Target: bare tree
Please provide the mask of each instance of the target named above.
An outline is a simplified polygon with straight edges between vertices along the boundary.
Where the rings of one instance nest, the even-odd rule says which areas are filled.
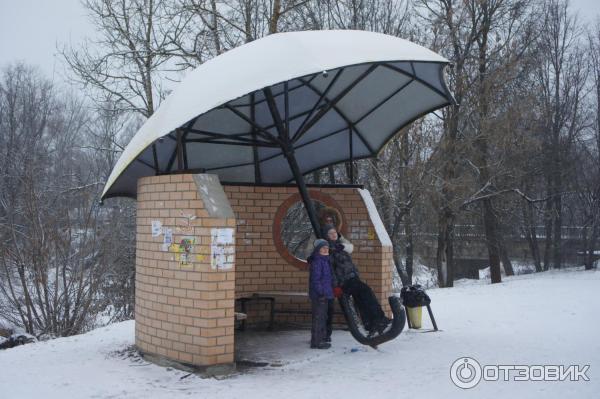
[[[175,62],[174,55],[179,54],[175,45],[183,35],[187,20],[185,15],[173,15],[170,11],[168,0],[86,0],[82,3],[87,10],[99,36],[96,40],[87,39],[81,44],[73,46],[63,46],[59,51],[73,74],[73,79],[89,88],[88,95],[96,101],[110,98],[120,109],[137,113],[145,117],[150,117],[169,90],[164,85],[166,79],[176,79],[183,67]]]
[[[58,336],[76,334],[93,324],[102,307],[97,297],[106,270],[98,255],[102,239],[98,233],[97,203],[95,196],[101,183],[87,166],[83,155],[75,146],[81,143],[81,132],[88,120],[81,101],[69,93],[61,93],[61,101],[52,86],[33,69],[17,63],[5,69],[0,82],[0,150],[4,154],[0,186],[0,268],[4,277],[0,282],[0,315],[9,321],[24,328],[30,333]]]
[[[185,61],[182,65],[193,67],[228,50],[270,34],[291,30],[295,30],[300,27],[296,23],[298,12],[309,1],[295,0],[188,0],[181,0],[171,8],[173,15],[186,21],[182,35],[173,39],[172,43],[178,49],[172,53]]]
[[[107,174],[126,141],[123,133],[132,112],[146,119],[167,92],[164,81],[179,79],[179,74],[231,49],[273,33],[309,29],[363,29],[404,37],[441,52],[454,64],[446,76],[457,103],[413,125],[391,142],[376,159],[331,166],[311,174],[312,181],[348,182],[356,178],[370,189],[394,244],[394,259],[405,284],[411,282],[416,230],[437,234],[436,265],[440,286],[452,286],[456,261],[455,226],[469,224],[485,236],[493,283],[500,281],[500,262],[508,275],[512,273],[510,247],[503,238],[523,234],[528,242],[538,271],[549,267],[551,260],[559,268],[562,259],[561,230],[566,218],[587,227],[588,252],[593,244],[594,230],[590,219],[595,197],[586,189],[594,184],[593,176],[580,173],[568,162],[580,153],[591,163],[595,152],[589,145],[590,123],[586,120],[587,54],[581,50],[581,33],[564,0],[529,2],[521,0],[436,0],[432,1],[380,0],[340,1],[284,0],[86,0],[86,4],[101,33],[100,46],[93,48],[93,43],[62,51],[78,80],[85,83],[102,108],[98,120],[88,128],[88,141],[82,151],[103,175]],[[124,249],[132,242],[125,232],[134,212],[125,201],[103,215],[106,219],[122,221]],[[546,217],[546,249],[541,254],[537,223]],[[577,194],[565,199],[570,190]],[[109,263],[117,262],[107,254]],[[120,262],[131,262],[128,256]]]
[[[595,250],[600,238],[600,20],[598,20],[587,34],[587,48],[589,56],[591,85],[592,85],[592,99],[591,104],[593,125],[589,128],[589,133],[582,137],[579,147],[579,166],[577,174],[578,195],[583,215],[584,239],[584,263],[586,270],[592,269],[597,255]]]
[[[438,219],[438,240],[436,262],[436,267],[438,271],[438,284],[443,287],[453,287],[454,273],[454,230],[460,199],[457,191],[460,185],[459,181],[457,160],[459,155],[459,134],[466,110],[462,105],[467,97],[471,78],[468,73],[469,61],[480,34],[479,19],[472,19],[465,4],[448,0],[438,1],[419,1],[422,19],[433,26],[433,34],[432,40],[434,49],[448,49],[448,51],[443,51],[454,64],[448,75],[452,92],[453,92],[458,104],[447,107],[443,112],[443,135],[440,142],[438,158],[440,165],[440,172],[433,175],[438,176],[438,193],[436,198]]]
[[[550,0],[544,4],[542,23],[539,38],[538,78],[543,115],[540,124],[543,130],[545,162],[545,174],[548,200],[546,208],[546,242],[544,256],[544,269],[549,269],[551,258],[553,267],[558,268],[562,267],[562,258],[563,194],[566,190],[565,179],[568,164],[564,160],[571,149],[575,139],[582,129],[581,112],[586,77],[585,64],[579,42],[582,33],[575,16],[570,13],[568,2],[560,0]]]
[[[508,79],[515,79],[515,74],[511,72],[519,63],[531,38],[530,26],[525,2],[501,0],[468,1],[467,6],[473,24],[479,23],[476,49],[477,79],[475,84],[477,92],[473,101],[474,112],[472,117],[474,160],[471,170],[475,173],[475,179],[478,185],[477,192],[481,199],[482,217],[490,264],[491,283],[501,282],[501,273],[500,262],[501,258],[507,275],[514,275],[511,263],[506,251],[496,210],[493,205],[494,195],[499,189],[498,176],[504,174],[506,166],[501,161],[504,157],[494,154],[494,148],[506,149],[511,147],[503,146],[493,146],[498,142],[494,139],[498,132],[493,126],[506,121],[501,119],[503,108],[493,106],[500,99],[505,103],[511,103],[511,98],[501,98],[502,92],[501,87],[508,84]],[[516,40],[517,35],[525,35],[520,40]]]

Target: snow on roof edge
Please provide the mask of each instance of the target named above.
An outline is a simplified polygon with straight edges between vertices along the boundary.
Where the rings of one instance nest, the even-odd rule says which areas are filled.
[[[392,247],[393,245],[391,240],[377,210],[376,206],[369,191],[365,189],[358,189],[359,192],[367,208],[369,215],[370,219],[374,226],[379,240],[384,247]]]

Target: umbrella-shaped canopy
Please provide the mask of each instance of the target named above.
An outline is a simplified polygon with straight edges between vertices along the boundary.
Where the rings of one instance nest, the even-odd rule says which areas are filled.
[[[448,61],[430,50],[400,38],[371,32],[345,30],[341,31],[309,31],[274,34],[231,50],[203,64],[188,75],[139,130],[128,145],[115,166],[105,186],[102,199],[117,196],[136,197],[138,177],[184,171],[217,174],[222,182],[255,184],[297,182],[303,197],[307,201],[302,174],[332,164],[376,155],[389,139],[403,127],[420,116],[452,103],[453,99],[444,82],[443,69]]]

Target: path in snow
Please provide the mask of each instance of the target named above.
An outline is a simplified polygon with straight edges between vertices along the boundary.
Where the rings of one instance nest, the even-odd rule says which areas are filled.
[[[33,344],[0,352],[0,399],[41,398],[164,398],[173,399],[191,397],[214,398],[305,398],[453,398],[506,397],[531,398],[596,397],[600,391],[600,302],[597,294],[600,290],[600,271],[569,270],[513,277],[501,284],[489,285],[482,281],[459,282],[455,288],[429,290],[435,315],[442,332],[436,333],[405,332],[394,341],[375,350],[359,346],[346,331],[335,331],[333,349],[325,351],[308,350],[309,331],[290,331],[259,334],[246,332],[240,352],[243,358],[267,361],[272,367],[255,368],[223,380],[201,378],[181,371],[159,367],[125,355],[125,350],[133,344],[134,321],[129,321],[98,329],[83,335]],[[471,356],[483,364],[589,364],[589,382],[482,382],[472,390],[461,390],[450,383],[449,370],[453,360],[463,356]]]

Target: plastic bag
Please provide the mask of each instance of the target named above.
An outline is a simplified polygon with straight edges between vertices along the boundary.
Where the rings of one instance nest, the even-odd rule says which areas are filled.
[[[428,306],[431,302],[431,300],[424,290],[419,284],[416,284],[401,288],[401,296],[404,306],[409,307],[413,307]]]

